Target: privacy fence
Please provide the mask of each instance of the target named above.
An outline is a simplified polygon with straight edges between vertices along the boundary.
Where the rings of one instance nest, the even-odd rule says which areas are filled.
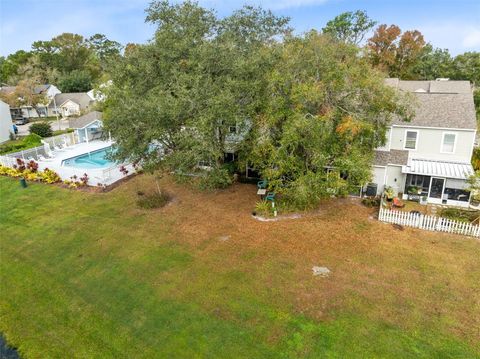
[[[445,218],[401,211],[388,209],[381,207],[379,213],[379,220],[384,222],[396,224],[404,226],[422,229],[426,230],[458,234],[480,238],[480,225],[457,221]]]

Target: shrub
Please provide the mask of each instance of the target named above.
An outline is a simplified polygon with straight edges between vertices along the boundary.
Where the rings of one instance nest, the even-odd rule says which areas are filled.
[[[380,205],[380,198],[376,197],[366,197],[362,199],[362,204],[369,208],[374,207],[379,207]]]
[[[26,168],[33,173],[37,172],[38,170],[38,163],[33,160],[31,160],[26,164]]]
[[[472,158],[471,162],[474,169],[476,171],[480,170],[480,148],[476,147],[473,151]]]
[[[256,214],[265,215],[270,215],[272,211],[272,207],[271,203],[265,200],[261,200],[255,204],[255,210]]]
[[[321,200],[334,196],[342,197],[348,195],[349,190],[347,181],[344,180],[334,173],[321,173],[309,172],[290,183],[288,187],[280,190],[283,195],[283,199],[284,205],[292,210],[306,210],[314,208],[319,204]]]
[[[457,221],[470,223],[476,219],[480,216],[480,211],[463,209],[455,208],[446,208],[441,210],[440,216],[448,219],[457,220]]]
[[[53,132],[49,123],[45,122],[37,122],[39,123],[34,123],[30,126],[29,130],[31,134],[36,134],[40,136],[41,137],[48,137],[52,136]]]
[[[204,177],[202,177],[199,183],[199,187],[204,190],[209,190],[225,188],[232,184],[232,178],[227,169],[221,168],[219,169],[213,169],[210,171],[208,171]]]
[[[46,169],[42,172],[40,174],[41,179],[45,182],[50,184],[62,181],[58,174],[54,171],[47,168],[44,168]]]
[[[39,135],[35,133],[32,133],[23,138],[22,142],[23,146],[28,147],[33,147],[39,145],[41,145],[41,141],[42,137]]]
[[[145,194],[140,197],[137,201],[137,205],[141,208],[146,209],[151,209],[160,208],[166,205],[170,199],[170,196],[166,193],[162,191],[160,193],[156,192],[152,194]]]

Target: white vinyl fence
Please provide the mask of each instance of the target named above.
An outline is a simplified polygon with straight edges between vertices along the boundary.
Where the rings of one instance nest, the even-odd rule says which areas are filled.
[[[392,210],[380,207],[379,216],[380,221],[416,228],[433,231],[460,234],[480,238],[480,225],[476,225],[469,223],[457,221],[445,218],[401,211]]]

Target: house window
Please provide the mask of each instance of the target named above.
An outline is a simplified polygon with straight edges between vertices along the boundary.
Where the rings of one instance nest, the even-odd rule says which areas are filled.
[[[406,131],[404,148],[407,149],[415,150],[417,146],[418,132],[419,131]]]
[[[443,135],[442,148],[441,152],[446,153],[453,153],[455,150],[456,134],[452,133],[444,133]]]
[[[413,174],[408,174],[407,176],[406,185],[406,189],[405,189],[407,193],[414,192],[415,192],[414,189],[419,189],[423,192],[428,192],[430,184],[430,176],[417,175]]]
[[[237,131],[237,127],[235,126],[229,126],[229,131],[231,134],[235,134]]]

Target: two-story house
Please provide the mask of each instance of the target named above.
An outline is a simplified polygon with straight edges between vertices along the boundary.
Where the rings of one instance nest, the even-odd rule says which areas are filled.
[[[386,80],[387,84],[399,90],[412,93],[414,97],[415,116],[409,123],[395,118],[388,129],[385,147],[377,148],[373,170],[373,183],[377,184],[377,194],[381,194],[386,187],[392,187],[397,194],[402,195],[403,199],[426,199],[428,203],[462,206],[468,206],[470,197],[466,180],[474,172],[471,163],[471,159],[475,141],[477,125],[471,85],[468,81],[451,81],[447,80],[425,81],[407,81],[391,78]]]

